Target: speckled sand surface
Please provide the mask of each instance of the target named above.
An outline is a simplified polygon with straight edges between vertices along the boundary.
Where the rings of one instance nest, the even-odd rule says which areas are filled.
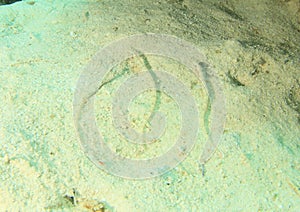
[[[124,1],[90,0],[84,1],[31,0],[0,7],[0,207],[0,211],[41,211],[45,210],[82,211],[92,211],[103,207],[110,211],[300,211],[300,40],[300,2],[296,0],[252,0],[248,1],[186,0],[136,1]],[[197,160],[205,142],[201,137],[187,159],[175,169],[160,177],[147,180],[128,180],[112,176],[98,169],[83,153],[74,126],[72,110],[73,96],[77,81],[83,69],[97,51],[110,42],[126,36],[146,32],[172,34],[195,44],[208,59],[218,75],[226,97],[227,118],[222,142],[217,151],[206,165],[206,173],[203,178],[197,164]],[[77,201],[76,205],[72,205],[73,188]]]

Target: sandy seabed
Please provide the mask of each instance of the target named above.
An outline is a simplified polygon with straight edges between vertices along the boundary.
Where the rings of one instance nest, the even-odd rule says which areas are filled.
[[[165,211],[300,211],[300,25],[300,2],[296,0],[259,0],[243,1],[197,0],[123,1],[91,0],[87,1],[29,0],[0,6],[0,187],[0,211]],[[192,43],[206,56],[219,78],[226,100],[226,122],[222,140],[216,152],[205,166],[205,176],[201,174],[197,161],[207,136],[200,134],[196,145],[184,162],[162,176],[145,180],[129,180],[113,176],[97,168],[83,152],[74,126],[73,115],[73,98],[78,78],[95,53],[114,40],[128,36],[147,32],[173,35]],[[99,122],[105,118],[106,110],[98,115]],[[104,95],[99,104],[109,102]],[[205,97],[204,93],[199,92],[199,101]],[[186,78],[182,72],[182,79]],[[109,86],[106,92],[110,93]]]

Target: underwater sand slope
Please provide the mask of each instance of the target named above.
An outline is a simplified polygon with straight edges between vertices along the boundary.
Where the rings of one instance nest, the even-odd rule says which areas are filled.
[[[200,211],[233,210],[254,211],[282,210],[298,211],[300,203],[299,137],[300,133],[300,45],[300,1],[211,1],[173,0],[150,3],[143,1],[52,1],[40,0],[18,2],[10,5],[0,6],[0,119],[0,209],[9,211],[52,210],[66,210],[106,211],[174,211],[183,210]],[[206,173],[203,177],[197,163],[207,135],[201,134],[196,145],[187,159],[175,169],[160,177],[142,181],[134,181],[115,177],[100,170],[83,153],[73,122],[73,96],[77,81],[83,69],[99,49],[115,40],[126,36],[146,32],[171,34],[195,44],[206,57],[218,75],[225,94],[227,117],[223,139],[217,151],[205,167]],[[198,99],[205,98],[205,93],[200,93]],[[201,131],[206,132],[203,125]]]

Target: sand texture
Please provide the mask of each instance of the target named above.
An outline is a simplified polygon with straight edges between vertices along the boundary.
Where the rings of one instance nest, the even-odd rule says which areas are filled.
[[[28,0],[0,6],[0,193],[0,211],[194,211],[300,211],[300,2],[296,0],[251,0],[247,1],[229,0],[162,0],[158,1],[58,0]],[[124,179],[108,174],[93,164],[84,153],[74,125],[73,114],[73,99],[76,85],[82,71],[100,49],[117,39],[136,34],[149,32],[173,35],[192,43],[204,54],[218,77],[226,99],[226,122],[220,145],[212,157],[205,165],[205,172],[203,176],[197,162],[207,137],[203,123],[208,99],[201,83],[195,83],[191,90],[199,107],[201,129],[195,146],[185,161],[162,176],[145,180]],[[109,96],[120,81],[116,80],[103,89],[96,101],[97,121],[102,131],[109,132],[111,119],[107,110],[111,101]],[[134,144],[119,146],[112,132],[106,137],[113,149],[125,148],[129,156],[138,155],[142,157],[158,154],[157,150],[137,149]],[[190,77],[186,72],[172,69],[176,64],[155,63],[155,58],[147,57],[153,67],[171,68],[184,83],[188,84]],[[131,74],[145,68],[146,62],[141,58],[134,61],[125,61]],[[171,112],[171,133],[165,135],[167,141],[172,141],[176,135],[177,117]],[[145,107],[136,108],[136,114],[150,107],[156,97],[152,94],[144,103]],[[158,105],[165,112],[178,111],[174,103]],[[164,143],[160,149],[162,155],[171,143]],[[134,116],[137,126],[144,126],[142,120]],[[167,96],[161,95],[161,102],[172,102]],[[142,95],[135,105],[144,100]]]

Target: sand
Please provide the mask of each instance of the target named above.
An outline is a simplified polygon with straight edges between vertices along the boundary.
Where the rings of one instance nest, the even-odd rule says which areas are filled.
[[[187,0],[164,0],[155,2],[139,1],[88,1],[29,0],[0,6],[0,145],[0,211],[201,211],[300,211],[300,58],[300,2],[296,0],[249,1]],[[96,53],[111,42],[127,36],[147,32],[173,35],[192,43],[203,53],[217,74],[226,99],[226,122],[222,139],[217,151],[205,165],[205,175],[203,176],[197,162],[207,138],[203,124],[194,148],[185,160],[174,169],[158,177],[145,180],[124,179],[105,172],[94,165],[83,151],[73,120],[73,99],[77,82],[83,70]],[[201,124],[205,113],[203,104],[208,101],[202,84],[198,83],[199,93],[195,98],[199,103]],[[104,123],[106,111],[100,104],[109,102],[107,95],[100,95],[98,120],[108,132],[111,128]],[[180,79],[190,79],[183,71]],[[105,91],[108,95],[112,88],[107,87]],[[166,105],[165,110],[171,108],[176,106]],[[111,144],[116,148],[115,140]]]

